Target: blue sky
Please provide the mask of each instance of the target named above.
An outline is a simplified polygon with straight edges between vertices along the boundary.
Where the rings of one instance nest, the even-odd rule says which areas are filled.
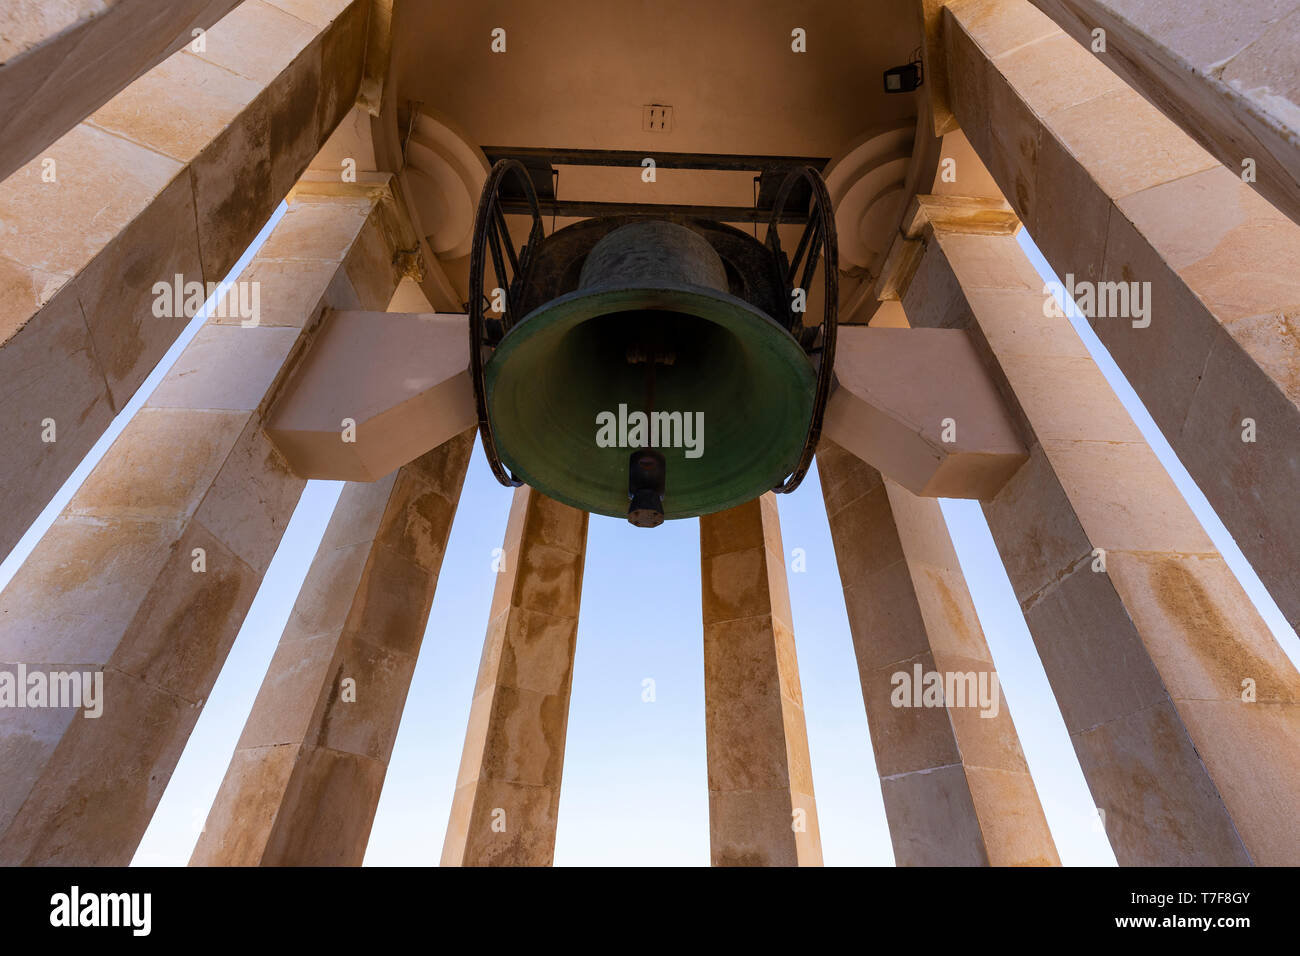
[[[591,518],[555,857],[556,865],[705,865],[709,864],[698,522],[676,520],[650,532],[611,518]],[[435,865],[440,856],[495,577],[491,553],[502,541],[511,494],[495,483],[476,445],[366,857],[367,865]],[[793,495],[779,497],[785,550],[804,550],[807,571],[790,574],[790,588],[824,856],[828,865],[893,865],[893,860],[837,570],[816,472]],[[341,487],[339,483],[310,481],[136,856],[135,864],[183,865],[187,862]],[[1115,865],[1058,710],[977,502],[944,500],[942,506],[1063,864]],[[1300,643],[1087,324],[1072,308],[1070,320],[1291,659],[1300,665]],[[5,586],[29,551],[203,322],[200,313],[0,568],[0,587]],[[1055,278],[1023,230],[1020,240],[1046,281]],[[282,206],[230,275],[236,277],[282,213]],[[655,680],[655,702],[643,701],[644,679]]]

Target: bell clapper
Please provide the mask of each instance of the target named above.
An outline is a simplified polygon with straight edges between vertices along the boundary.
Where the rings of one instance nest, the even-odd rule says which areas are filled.
[[[665,458],[659,451],[649,448],[643,448],[632,452],[629,462],[629,499],[628,521],[635,526],[651,528],[660,525],[664,520],[663,502],[666,470]]]
[[[656,527],[664,521],[663,501],[666,482],[666,459],[658,450],[646,447],[632,452],[629,461],[629,500],[628,521],[636,527]],[[648,420],[654,409],[655,367],[659,364],[672,365],[674,355],[659,348],[636,345],[628,349],[627,358],[629,364],[646,364],[644,412]]]

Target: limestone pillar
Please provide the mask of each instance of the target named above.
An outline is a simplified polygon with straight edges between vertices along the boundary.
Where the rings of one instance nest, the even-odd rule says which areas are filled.
[[[849,453],[823,439],[816,459],[838,562],[896,863],[902,865],[1059,865],[1059,859],[997,677],[997,673],[936,499],[916,497]],[[923,683],[934,673],[943,684],[942,696],[926,703]]]
[[[1246,160],[1253,162],[1258,192],[1293,220],[1300,223],[1300,86],[1297,82],[1296,48],[1300,45],[1300,7],[1293,3],[1220,3],[1208,0],[1033,0],[1034,4],[1089,50],[1095,44],[1095,30],[1104,30],[1105,50],[1098,52],[1099,61],[1117,73],[1228,168],[1240,173]]]
[[[1104,65],[1107,59],[1084,48],[1026,0],[956,0],[930,16],[931,30],[942,42],[931,46],[931,74],[946,73],[947,98],[957,121],[1054,269],[1076,294],[1094,299],[1089,316],[1094,328],[1293,626],[1300,625],[1300,510],[1294,507],[1293,489],[1300,485],[1300,340],[1295,330],[1300,291],[1300,227],[1243,182],[1240,163],[1227,168]],[[1169,35],[1194,37],[1211,47],[1245,38],[1235,28],[1251,11],[1214,3],[1214,24],[1199,32],[1199,11],[1212,8],[1197,1],[1188,21],[1168,25]],[[1270,49],[1285,30],[1281,23],[1255,46],[1234,62],[1242,70],[1268,69]]]
[[[709,804],[712,866],[817,866],[823,863],[777,504],[769,492],[758,499],[726,511],[700,517],[700,529]]]
[[[191,865],[361,865],[427,620],[474,437],[471,429],[377,482],[346,484],[279,644],[191,860]]]
[[[316,329],[327,306],[383,308],[397,283],[392,254],[403,240],[392,197],[383,187],[359,187],[351,197],[305,195],[294,201],[238,282],[260,284],[261,324],[245,327],[237,316],[210,318],[0,594],[0,665],[103,674],[103,713],[95,720],[65,709],[0,708],[0,864],[126,864],[130,860],[285,529],[305,482],[283,466],[261,429],[267,398]]]
[[[0,219],[6,232],[0,262],[0,378],[6,413],[0,423],[0,557],[6,555],[162,357],[206,296],[192,293],[224,278],[356,99],[365,47],[368,0],[301,0],[279,4],[246,0],[205,34],[203,53],[184,48],[154,67],[0,183]],[[86,25],[111,30],[119,11],[139,5],[122,0]],[[148,1],[153,18],[161,24],[171,7],[193,7]],[[79,51],[66,68],[88,68]],[[120,48],[111,45],[104,56],[118,57]]]
[[[138,76],[195,39],[194,31],[209,28],[241,0],[181,0],[161,4],[151,0],[113,0],[92,4],[51,3],[47,0],[10,0],[0,16],[0,114],[5,117],[5,135],[0,142],[0,179],[4,178],[100,106]]]
[[[441,862],[442,866],[550,866],[553,861],[569,702],[589,515],[523,486],[514,492],[503,548],[494,560],[498,575]]]
[[[933,218],[924,232],[925,252],[902,302],[913,325],[967,327],[1019,416],[1031,459],[984,510],[1117,857],[1123,865],[1245,864],[1295,865],[1300,853],[1300,678],[1064,317],[1045,318],[1041,282],[1014,237],[964,234]]]

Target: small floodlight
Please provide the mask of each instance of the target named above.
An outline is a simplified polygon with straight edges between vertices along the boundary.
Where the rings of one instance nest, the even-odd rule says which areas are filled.
[[[921,86],[923,81],[923,71],[921,58],[917,54],[909,63],[886,70],[883,75],[885,92],[890,94],[912,92]]]

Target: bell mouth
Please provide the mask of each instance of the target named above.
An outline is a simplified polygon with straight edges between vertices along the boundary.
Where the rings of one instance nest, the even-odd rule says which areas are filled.
[[[666,458],[665,519],[696,517],[745,503],[780,483],[797,465],[814,409],[815,371],[799,345],[786,330],[750,303],[717,289],[644,279],[636,288],[586,287],[554,299],[522,319],[504,337],[483,369],[488,412],[500,457],[517,477],[556,500],[600,515],[628,517],[627,461],[636,439],[634,412],[658,413],[661,430],[656,447]],[[628,359],[639,345],[648,362],[657,353],[671,355],[671,364],[656,364],[648,409],[646,363]]]

